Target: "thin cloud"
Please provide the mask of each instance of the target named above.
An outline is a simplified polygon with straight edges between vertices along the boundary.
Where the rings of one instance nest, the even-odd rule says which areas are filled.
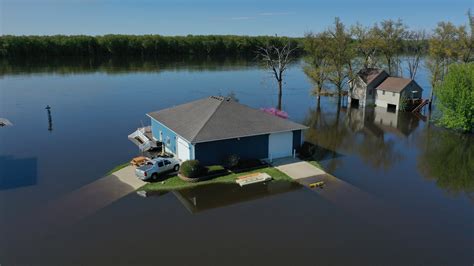
[[[263,12],[258,14],[260,15],[258,16],[273,16],[288,15],[292,15],[296,13],[293,12]]]
[[[243,16],[239,16],[241,17],[231,17],[230,20],[248,20],[253,19],[253,17]]]

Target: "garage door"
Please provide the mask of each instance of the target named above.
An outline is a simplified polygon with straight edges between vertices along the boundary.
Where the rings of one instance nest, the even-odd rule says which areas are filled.
[[[190,151],[189,144],[183,139],[179,137],[177,137],[177,156],[179,160],[185,161],[190,159]]]
[[[269,135],[269,158],[273,159],[292,156],[293,137],[293,133],[291,130],[290,132],[274,133]]]

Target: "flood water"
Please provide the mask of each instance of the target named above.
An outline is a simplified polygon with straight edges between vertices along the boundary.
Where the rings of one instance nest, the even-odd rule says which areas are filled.
[[[56,60],[41,62],[0,62],[0,118],[7,118],[14,125],[0,128],[0,265],[113,265],[122,264],[145,265],[315,265],[472,265],[474,259],[474,138],[438,128],[427,119],[428,113],[418,116],[407,113],[391,113],[381,108],[351,109],[332,98],[322,98],[319,104],[310,92],[312,86],[297,63],[289,69],[284,86],[283,107],[292,119],[310,126],[304,138],[318,147],[317,158],[328,172],[370,196],[371,204],[343,204],[349,199],[327,198],[308,188],[288,183],[259,184],[245,189],[230,185],[218,185],[141,197],[124,186],[109,186],[99,178],[115,166],[128,161],[139,152],[126,136],[143,124],[149,123],[145,113],[213,95],[234,95],[241,103],[257,108],[275,106],[277,102],[275,85],[271,75],[248,59],[193,59],[169,61],[144,60]],[[422,68],[417,78],[426,99],[430,90],[427,70]]]

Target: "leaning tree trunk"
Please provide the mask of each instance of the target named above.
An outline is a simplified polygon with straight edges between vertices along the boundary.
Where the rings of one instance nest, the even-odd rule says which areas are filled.
[[[278,104],[277,109],[281,111],[282,109],[282,80],[280,80],[282,79],[278,80]]]

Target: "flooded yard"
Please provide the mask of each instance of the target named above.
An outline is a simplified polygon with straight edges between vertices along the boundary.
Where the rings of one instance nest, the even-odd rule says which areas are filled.
[[[62,60],[45,63],[5,62],[0,63],[0,118],[7,118],[13,125],[0,128],[0,265],[47,265],[86,264],[241,265],[350,264],[471,265],[474,258],[474,137],[438,128],[429,121],[429,114],[393,113],[381,108],[354,109],[325,96],[318,102],[310,92],[312,87],[298,62],[289,69],[284,87],[283,108],[293,120],[309,126],[304,139],[318,146],[315,157],[327,171],[371,200],[352,202],[345,193],[328,194],[293,183],[258,184],[241,188],[236,185],[211,185],[141,197],[127,188],[114,186],[100,180],[109,170],[137,155],[138,149],[126,136],[148,122],[146,113],[212,95],[234,95],[241,103],[257,108],[277,105],[277,92],[272,76],[249,60],[224,58],[219,60],[127,61]],[[430,92],[428,72],[423,67],[416,78],[426,99]],[[63,205],[77,198],[87,198],[71,205]],[[73,206],[66,209],[56,206]]]

